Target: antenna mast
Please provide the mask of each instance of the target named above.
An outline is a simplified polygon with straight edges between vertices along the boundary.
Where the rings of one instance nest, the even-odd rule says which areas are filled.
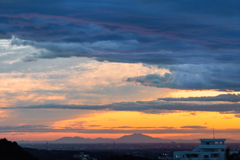
[[[215,139],[214,134],[214,125],[213,128],[213,139]]]

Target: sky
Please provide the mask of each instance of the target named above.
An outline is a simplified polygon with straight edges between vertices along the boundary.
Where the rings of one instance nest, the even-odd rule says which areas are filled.
[[[88,138],[116,138],[134,133],[140,133],[156,137],[170,139],[187,139],[212,138],[212,131],[214,127],[216,138],[240,139],[240,0],[228,0],[132,0],[50,0],[0,0],[0,138],[6,137],[10,140],[53,140],[66,136],[78,136]]]

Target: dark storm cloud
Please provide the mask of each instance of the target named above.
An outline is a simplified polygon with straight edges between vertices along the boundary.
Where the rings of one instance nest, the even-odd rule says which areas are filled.
[[[225,62],[238,63],[239,59],[238,55],[240,42],[240,33],[238,27],[240,23],[238,19],[240,14],[239,10],[240,2],[236,0],[230,1],[202,1],[198,0],[193,2],[189,0],[179,1],[140,1],[136,0],[132,1],[117,1],[113,0],[109,1],[51,1],[32,1],[28,0],[16,1],[15,0],[9,1],[0,1],[1,5],[1,13],[0,34],[2,38],[8,38],[13,35],[18,38],[26,40],[32,43],[25,43],[35,47],[45,49],[45,51],[33,56],[35,58],[26,58],[25,61],[34,61],[38,58],[51,58],[76,56],[93,57],[101,61],[107,60],[117,62],[140,62],[154,64],[172,64]],[[12,44],[24,45],[24,43],[14,43]],[[55,44],[60,42],[60,45]]]
[[[230,90],[239,91],[240,89],[240,69],[239,65],[228,64],[220,65],[222,64],[216,65],[190,65],[184,64],[186,65],[178,65],[169,67],[170,73],[165,73],[165,75],[151,74],[144,76],[135,77],[126,79],[127,82],[131,82],[147,86],[163,88],[186,89],[194,89],[199,90],[210,89],[214,89],[222,91]]]
[[[234,102],[240,102],[240,95],[238,94],[222,94],[217,96],[201,97],[196,97],[180,98],[160,98],[157,100],[172,101],[219,101]]]
[[[19,109],[61,109],[82,110],[102,110],[123,111],[136,111],[155,114],[154,113],[160,114],[158,113],[166,113],[166,109],[168,111],[178,110],[185,111],[208,111],[230,113],[240,113],[240,104],[238,103],[227,103],[209,104],[187,103],[174,103],[158,101],[138,101],[136,102],[126,102],[116,103],[105,105],[59,105],[55,104],[37,105],[29,106],[7,107],[2,107],[1,109],[3,110],[8,109],[12,110]]]
[[[120,1],[114,0],[67,1],[63,0],[55,1],[51,1],[41,0],[37,1],[23,0],[19,1],[15,0],[2,0],[0,3],[0,39],[12,38],[11,45],[24,46],[31,46],[37,49],[36,53],[33,53],[21,59],[25,62],[33,62],[39,59],[52,59],[60,57],[85,57],[94,58],[99,61],[105,61],[131,63],[141,63],[158,65],[161,68],[167,68],[172,72],[164,76],[154,75],[148,75],[140,77],[134,77],[126,80],[130,82],[136,82],[146,86],[174,88],[179,89],[204,89],[233,90],[238,91],[240,87],[240,65],[240,32],[239,27],[240,23],[239,19],[240,13],[239,7],[240,1],[236,0],[229,1],[225,0],[220,1],[214,0],[210,1],[194,0],[170,1],[166,0],[160,1],[142,1],[136,0],[130,1],[124,0]]]

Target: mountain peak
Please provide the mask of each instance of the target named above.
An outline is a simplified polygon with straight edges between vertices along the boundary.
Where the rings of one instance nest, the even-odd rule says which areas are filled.
[[[145,135],[141,133],[134,133],[130,135],[126,135],[118,139],[116,139],[116,142],[121,143],[154,143],[159,142],[162,140],[158,138],[154,138],[147,135]]]
[[[131,135],[144,135],[141,133],[134,133]]]

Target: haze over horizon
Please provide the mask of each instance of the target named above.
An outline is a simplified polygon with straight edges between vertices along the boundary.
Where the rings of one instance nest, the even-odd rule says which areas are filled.
[[[124,144],[123,143],[167,143],[175,143],[173,144],[182,143],[200,143],[200,139],[168,139],[162,138],[154,137],[139,133],[133,133],[129,135],[125,135],[117,138],[103,138],[99,137],[95,138],[86,138],[77,136],[73,137],[63,137],[56,139],[52,140],[36,141],[23,141],[25,140],[18,141],[18,143],[23,144],[29,143],[40,144],[44,144],[48,143],[55,144],[98,144],[102,143],[106,144],[118,143]],[[226,139],[226,143],[240,143],[240,140],[230,139]],[[205,137],[201,138],[201,139],[205,139]],[[217,139],[221,139],[223,138],[219,138]]]
[[[87,138],[116,138],[134,133],[140,133],[154,137],[169,139],[187,139],[212,138],[212,131],[214,127],[216,138],[227,138],[240,140],[240,29],[240,0],[226,1],[187,0],[175,1],[163,0],[159,1],[151,0],[147,1],[141,0],[93,0],[83,1],[73,0],[69,1],[63,0],[53,1],[41,0],[34,1],[28,0],[1,0],[0,5],[0,138],[6,138],[13,141],[28,140],[34,141],[51,140],[67,136],[72,137],[77,136]]]

